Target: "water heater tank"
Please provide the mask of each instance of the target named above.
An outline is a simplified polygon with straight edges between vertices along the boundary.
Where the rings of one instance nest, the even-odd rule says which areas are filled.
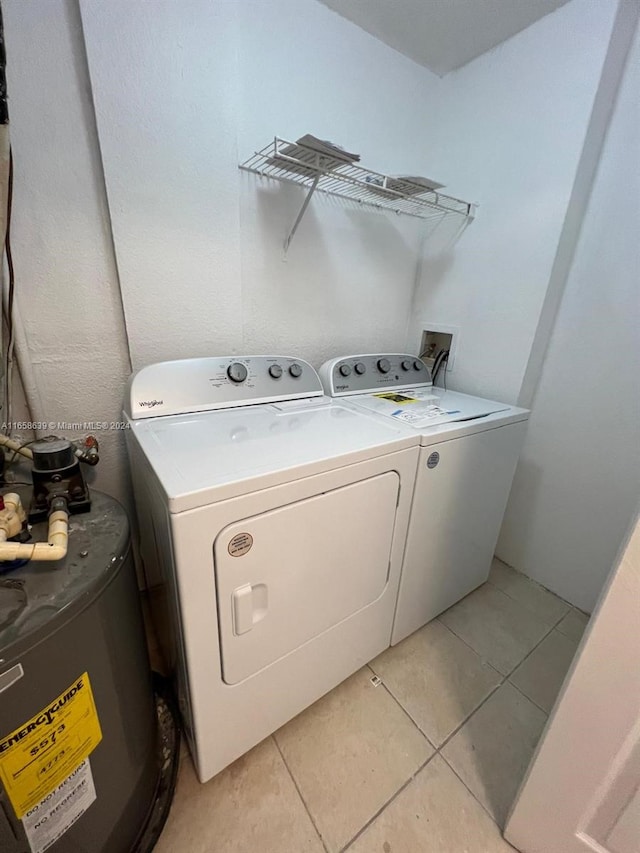
[[[158,778],[156,710],[135,573],[131,553],[128,519],[122,507],[108,496],[93,491],[91,512],[70,517],[69,550],[63,561],[47,563],[32,562],[0,575],[0,851],[7,853],[127,853],[135,849],[155,803]],[[46,540],[46,521],[34,526],[34,539]]]

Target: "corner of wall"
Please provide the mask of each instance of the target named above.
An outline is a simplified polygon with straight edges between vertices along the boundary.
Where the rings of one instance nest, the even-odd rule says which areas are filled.
[[[640,14],[640,4],[626,0],[620,0],[615,18],[576,173],[560,236],[554,261],[518,397],[518,405],[531,409],[543,369],[546,355],[575,254],[601,156]]]

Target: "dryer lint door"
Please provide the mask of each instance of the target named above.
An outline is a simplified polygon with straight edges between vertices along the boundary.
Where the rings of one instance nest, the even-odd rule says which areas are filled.
[[[223,678],[227,684],[237,684],[378,599],[386,589],[400,480],[395,471],[386,473],[235,522],[221,531],[213,544],[218,596],[219,623]]]

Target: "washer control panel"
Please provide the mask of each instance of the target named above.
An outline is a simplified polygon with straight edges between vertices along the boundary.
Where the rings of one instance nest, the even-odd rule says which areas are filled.
[[[374,392],[390,389],[432,385],[430,372],[422,360],[411,354],[384,354],[373,354],[344,356],[325,362],[319,372],[326,394],[333,396],[340,396]]]
[[[322,384],[316,371],[307,361],[290,356],[231,356],[188,359],[157,363],[144,368],[130,378],[124,412],[132,419],[137,419],[205,411],[231,407],[323,396]]]

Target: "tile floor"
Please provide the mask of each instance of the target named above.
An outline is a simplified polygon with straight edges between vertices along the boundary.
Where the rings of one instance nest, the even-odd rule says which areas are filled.
[[[506,816],[587,623],[587,616],[495,559],[488,583],[394,648],[389,649],[205,785],[197,782],[188,753],[183,751],[175,800],[155,853],[337,853],[344,850],[355,853],[491,853],[513,850],[500,835]],[[371,680],[374,675],[381,680],[377,687]]]

